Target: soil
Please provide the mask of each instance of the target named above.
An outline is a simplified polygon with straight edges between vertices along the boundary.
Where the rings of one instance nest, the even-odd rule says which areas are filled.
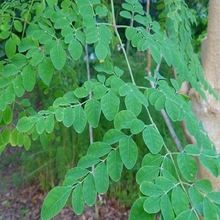
[[[20,168],[21,166],[19,158],[19,152],[23,149],[13,148],[8,148],[4,154],[0,156],[0,220],[40,220],[40,210],[45,194],[39,187],[38,183],[27,183],[21,182],[21,177],[22,173]],[[118,202],[111,198],[99,197],[99,202],[96,208],[92,207],[87,207],[84,212],[83,216],[75,216],[70,206],[63,209],[59,215],[54,218],[54,220],[121,220],[128,220],[128,212],[126,208]]]

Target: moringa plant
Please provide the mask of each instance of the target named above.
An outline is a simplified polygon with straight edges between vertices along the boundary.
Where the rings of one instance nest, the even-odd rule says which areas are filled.
[[[163,22],[159,23],[151,18],[149,11],[144,9],[138,0],[126,0],[121,6],[120,16],[128,20],[129,25],[117,24],[114,1],[88,0],[48,0],[36,1],[32,0],[29,4],[25,4],[18,10],[14,1],[2,6],[1,13],[0,38],[4,44],[3,58],[0,63],[0,113],[1,125],[0,148],[2,152],[8,143],[13,146],[19,145],[29,149],[32,140],[36,140],[44,134],[56,133],[60,123],[79,134],[88,129],[90,142],[86,155],[82,156],[75,167],[71,168],[66,174],[62,183],[51,190],[44,200],[41,212],[42,220],[50,219],[59,213],[70,198],[73,210],[77,215],[81,215],[86,205],[95,206],[97,195],[107,193],[111,181],[118,182],[124,169],[130,170],[137,164],[139,149],[135,138],[140,136],[146,148],[146,154],[142,159],[141,166],[136,175],[136,180],[140,190],[138,199],[134,202],[130,212],[129,220],[159,219],[170,220],[201,219],[212,220],[220,218],[220,193],[213,190],[210,181],[199,179],[197,161],[216,177],[220,174],[220,158],[201,124],[193,113],[190,101],[185,95],[178,93],[182,83],[187,82],[205,99],[205,90],[217,96],[204,78],[202,69],[198,56],[194,53],[191,41],[191,24],[195,22],[194,16],[183,0],[164,0]],[[19,100],[23,96],[27,102],[37,83],[42,83],[48,88],[52,87],[53,81],[65,74],[64,70],[65,66],[85,62],[88,71],[80,73],[88,79],[79,87],[65,91],[64,95],[56,98],[51,105],[40,106],[38,111],[32,109],[27,111]],[[149,58],[154,64],[148,68],[140,84],[136,83],[139,72],[130,66],[129,53],[136,57],[135,50]],[[177,135],[173,125],[184,121],[188,130],[195,140],[194,144],[183,145]],[[151,111],[156,111],[159,117],[163,118],[173,140],[173,146],[168,145],[154,119]],[[109,123],[111,128],[106,130],[102,139],[94,140],[93,132],[101,123]],[[113,57],[121,52],[127,65],[126,69],[116,66]],[[164,74],[160,72],[161,65],[167,66],[175,75]],[[91,62],[89,58],[89,49],[94,51],[98,62]],[[131,49],[126,51],[122,37],[123,32]]]

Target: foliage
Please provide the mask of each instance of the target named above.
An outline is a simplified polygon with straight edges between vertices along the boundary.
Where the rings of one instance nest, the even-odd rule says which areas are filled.
[[[0,64],[0,115],[2,127],[0,150],[3,151],[7,144],[22,146],[29,150],[32,141],[53,135],[60,135],[60,129],[64,126],[68,130],[81,134],[87,130],[88,126],[94,130],[102,124],[108,123],[110,128],[105,129],[103,137],[91,142],[85,155],[80,158],[76,166],[68,170],[61,186],[56,186],[49,192],[44,201],[40,217],[45,220],[50,219],[60,212],[70,198],[73,210],[78,215],[82,214],[85,205],[92,206],[96,203],[97,194],[107,193],[110,181],[116,182],[120,180],[124,168],[128,170],[133,169],[139,158],[139,146],[135,137],[141,137],[145,148],[145,155],[136,176],[136,180],[140,190],[139,197],[133,204],[130,214],[130,219],[156,219],[159,214],[164,219],[199,219],[202,215],[206,220],[219,218],[219,192],[214,192],[208,180],[198,180],[198,170],[196,159],[213,175],[218,176],[220,171],[219,156],[200,123],[196,118],[192,110],[190,101],[177,92],[185,80],[205,99],[205,90],[215,93],[204,79],[198,57],[194,52],[191,43],[191,25],[195,20],[191,12],[182,0],[174,1],[164,0],[164,12],[165,21],[161,26],[148,15],[137,0],[127,0],[122,5],[121,16],[132,21],[130,26],[116,24],[114,6],[114,1],[109,5],[97,0],[72,1],[68,0],[61,1],[53,0],[39,2],[31,0],[31,4],[24,4],[22,10],[15,10],[17,5],[5,4],[1,12],[2,20],[0,37],[4,44],[4,58]],[[152,116],[152,109],[157,112],[164,110],[173,122],[185,121],[187,128],[196,141],[195,145],[187,145],[180,152],[171,145],[162,137],[161,132]],[[125,29],[125,36],[134,48],[141,53],[149,50],[157,66],[148,77],[139,84],[135,83],[138,73],[131,66],[118,30]],[[74,86],[75,74],[65,90],[58,90],[55,100],[51,100],[49,95],[56,90],[53,86],[57,78],[72,77],[63,75],[68,66],[75,66],[82,61],[83,56],[88,67],[95,68],[93,78],[87,80],[79,87]],[[40,84],[39,92],[48,89],[48,102],[34,109],[30,104],[33,100],[30,94]],[[119,44],[128,68],[123,70],[113,62],[113,57],[117,44]],[[161,75],[160,66],[162,61],[176,73],[176,79],[169,78]],[[88,45],[93,48],[98,61],[93,64],[89,62],[88,51]],[[87,67],[87,74],[83,71],[84,79],[92,77]],[[130,75],[130,81],[126,75]]]

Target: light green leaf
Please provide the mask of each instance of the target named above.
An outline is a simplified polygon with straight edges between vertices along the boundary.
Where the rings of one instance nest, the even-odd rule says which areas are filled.
[[[30,130],[31,130],[35,123],[35,121],[28,117],[24,117],[20,119],[19,120],[16,127],[19,132],[23,132],[24,133],[29,131]]]
[[[63,184],[64,185],[73,185],[73,184],[78,182],[79,180],[80,182],[80,179],[86,176],[89,172],[87,169],[85,169],[75,166],[77,167],[71,168],[73,169],[68,170],[65,176],[65,178]]]
[[[62,45],[61,42],[57,42],[55,46],[50,50],[50,57],[53,64],[55,68],[55,69],[60,70],[63,68],[66,62],[66,54],[65,50],[64,50]]]
[[[54,72],[54,69],[52,64],[50,60],[45,58],[38,66],[38,72],[39,76],[44,83],[48,86],[50,85]]]
[[[85,169],[93,166],[100,162],[100,159],[91,155],[87,155],[82,157],[81,157],[78,163],[78,165],[80,168],[84,168]]]
[[[132,17],[131,13],[127,11],[121,11],[120,14],[120,16],[125,17],[123,18],[131,19]]]
[[[130,129],[132,134],[137,134],[141,132],[142,132],[143,128],[144,130],[145,125],[142,121],[138,119],[133,119],[135,120],[132,120],[131,124],[131,128]]]
[[[94,179],[92,175],[93,174],[89,174],[85,179],[83,183],[83,197],[88,206],[93,206],[95,204],[96,200],[96,195],[97,195],[94,182]]]
[[[94,174],[94,178],[96,190],[99,193],[106,193],[109,187],[109,178],[106,165],[104,164],[106,163],[100,163],[95,169]]]
[[[148,182],[152,181],[159,175],[160,167],[154,166],[144,166],[142,167],[138,170],[138,171],[136,175],[136,180],[139,185],[144,181],[150,181]]]
[[[106,143],[102,142],[95,142],[89,146],[87,153],[87,155],[90,155],[97,158],[104,156],[110,152],[111,150],[111,146]]]
[[[11,107],[7,106],[2,115],[3,122],[7,125],[11,123],[13,119],[13,113]]]
[[[210,200],[218,205],[220,205],[220,192],[212,192],[207,195]]]
[[[59,213],[65,205],[72,190],[72,187],[66,186],[59,186],[54,188],[49,192],[44,200],[43,205],[41,211],[41,219],[43,220],[47,220],[51,219]]]
[[[131,127],[131,124],[132,120],[136,119],[135,115],[131,112],[127,110],[124,110],[120,111],[120,112],[116,114],[114,121],[114,127],[119,130],[123,129],[127,129]]]
[[[5,52],[7,56],[9,59],[13,57],[15,55],[16,51],[16,40],[14,38],[10,38],[6,41],[5,46]]]
[[[152,154],[158,154],[161,150],[164,143],[163,140],[162,136],[160,135],[156,129],[152,126],[148,126],[144,129],[143,134],[143,138],[146,145]]]
[[[64,114],[63,123],[65,127],[71,127],[73,125],[75,117],[74,113],[74,109],[72,107],[68,107],[66,108],[65,108],[63,112],[64,112]]]
[[[103,141],[109,144],[114,144],[120,141],[120,139],[124,137],[126,135],[120,131],[116,129],[111,129],[107,131],[104,136]]]
[[[158,213],[160,210],[160,204],[161,200],[160,197],[149,197],[144,201],[144,205],[143,206],[145,211],[150,214]]]
[[[129,214],[129,220],[142,220],[146,219],[147,220],[151,220],[155,219],[154,216],[155,215],[150,215],[144,211],[143,205],[144,205],[145,198],[140,198],[136,200],[132,206]]]
[[[171,200],[174,211],[176,215],[178,215],[185,210],[187,210],[189,207],[189,203],[188,198],[186,194],[180,186],[175,187],[172,191]]]
[[[15,20],[14,23],[14,27],[16,31],[21,32],[22,32],[23,26],[22,28],[22,24],[19,20]]]
[[[101,108],[103,112],[103,113],[107,120],[112,121],[117,113],[118,113],[119,109],[120,99],[116,96],[114,92],[110,91],[107,94],[102,97],[101,102]]]
[[[36,81],[36,77],[35,70],[29,65],[25,67],[24,68],[22,71],[21,76],[22,74],[23,85],[26,91],[31,92],[33,89],[35,85]]]
[[[176,220],[198,220],[198,219],[194,211],[192,210],[187,210],[185,211],[184,211],[178,215],[175,219]]]
[[[123,163],[127,169],[132,169],[136,163],[138,155],[138,149],[136,144],[131,137],[125,136],[119,142],[119,150],[121,158]]]
[[[39,135],[43,134],[44,130],[45,132],[46,127],[46,123],[44,122],[46,122],[44,118],[45,117],[40,117],[36,123],[36,130]]]
[[[108,155],[107,160],[107,167],[108,173],[111,179],[116,182],[121,178],[121,174],[123,169],[123,164],[121,160],[120,155],[118,150],[114,150]]]
[[[141,113],[142,108],[142,104],[139,102],[134,93],[129,93],[125,98],[125,103],[127,110],[131,111],[132,112],[137,116]]]
[[[181,173],[184,178],[188,181],[190,181],[190,182],[195,180],[197,172],[197,165],[195,159],[191,156],[188,155],[184,153],[179,153],[177,157],[177,163],[179,167]]]
[[[52,114],[50,114],[46,119],[45,121],[46,129],[45,129],[47,133],[52,133],[54,129],[55,122],[54,121],[54,115]]]
[[[163,195],[164,193],[157,185],[150,182],[145,181],[143,182],[142,183],[140,187],[140,190],[144,195],[152,197],[152,196],[157,197]]]
[[[206,220],[216,220],[220,219],[218,217],[217,208],[208,198],[204,198],[203,204],[204,218]]]
[[[164,220],[172,220],[174,219],[174,215],[171,203],[168,195],[166,194],[162,196],[161,199],[161,212]]]
[[[83,213],[84,207],[83,195],[82,190],[82,184],[78,184],[74,190],[73,189],[72,196],[72,207],[74,211],[77,215],[81,215]]]
[[[80,59],[80,58],[82,54],[83,50],[82,46],[80,42],[74,38],[73,38],[69,45],[68,49],[70,54],[73,59],[73,60],[77,60]]]
[[[99,41],[95,48],[95,53],[97,57],[100,61],[101,62],[103,62],[107,56],[108,54],[108,52],[109,50],[107,45],[101,41]]]
[[[88,101],[85,106],[85,113],[86,113],[89,124],[94,128],[98,127],[99,119],[100,121],[101,110],[101,106],[100,102],[94,99],[92,99]]]
[[[23,83],[21,75],[18,75],[14,81],[13,79],[13,85],[14,91],[17,97],[22,97],[24,94],[25,90],[23,86]]]
[[[75,117],[74,116],[73,126],[77,133],[82,133],[84,130],[86,126],[87,122],[86,114],[85,114],[84,110],[81,106],[77,105],[79,106],[74,107],[74,109],[73,109]]]

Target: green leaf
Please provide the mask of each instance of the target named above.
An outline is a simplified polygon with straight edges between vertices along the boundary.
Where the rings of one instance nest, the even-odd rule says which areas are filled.
[[[146,127],[143,132],[143,139],[146,145],[152,154],[158,154],[161,150],[164,143],[162,137],[154,127],[150,125],[151,126],[146,126]]]
[[[127,169],[132,169],[136,163],[137,161],[138,153],[138,149],[136,144],[131,137],[125,136],[119,142],[119,150],[121,158],[123,163]]]
[[[88,206],[93,206],[95,204],[96,200],[96,195],[97,195],[94,182],[94,179],[92,175],[93,174],[89,174],[85,179],[83,183],[83,197]]]
[[[19,20],[15,20],[14,23],[14,27],[16,31],[21,32],[22,32],[23,26],[22,28],[22,24]]]
[[[212,190],[212,185],[210,181],[205,179],[201,179],[203,180],[197,180],[194,184],[196,189],[205,193],[210,193],[213,189]]]
[[[127,129],[131,127],[131,124],[132,120],[136,119],[135,115],[131,112],[127,110],[123,110],[121,111],[115,116],[114,123],[114,127],[119,130],[123,129]]]
[[[13,119],[13,114],[12,109],[8,106],[7,106],[3,113],[2,118],[3,118],[3,122],[7,125],[11,123]]]
[[[59,186],[54,188],[49,192],[44,200],[43,205],[41,211],[41,219],[43,220],[47,220],[51,219],[59,213],[65,205],[72,190],[72,187],[66,186]]]
[[[131,111],[132,112],[137,116],[141,113],[142,107],[141,103],[139,102],[134,93],[129,93],[125,98],[125,103],[127,110]]]
[[[147,220],[151,220],[155,219],[153,215],[150,215],[144,211],[143,205],[144,205],[145,198],[140,198],[136,200],[132,206],[129,214],[129,220],[142,220],[146,219]]]
[[[186,194],[180,186],[175,187],[172,191],[172,195],[171,198],[173,208],[176,215],[178,215],[184,211],[184,210],[188,210],[189,206],[189,203],[188,198]]]
[[[107,120],[112,121],[115,117],[119,110],[120,99],[115,95],[115,93],[110,90],[107,94],[102,97],[101,102],[101,108],[103,113]]]
[[[174,219],[174,215],[171,203],[168,195],[166,194],[162,196],[161,199],[161,212],[164,220],[170,220]]]
[[[94,128],[98,127],[99,122],[101,113],[101,106],[100,102],[94,99],[92,99],[88,101],[85,106],[85,113],[86,113],[89,124]]]
[[[142,167],[138,170],[138,171],[136,175],[136,180],[139,185],[144,181],[149,181],[149,182],[153,180],[159,175],[160,167],[154,166],[144,166]]]
[[[149,166],[153,166],[160,167],[162,162],[163,162],[163,156],[160,154],[156,154],[156,155],[149,153],[145,155],[142,161],[142,166],[146,166],[145,165]]]
[[[150,214],[158,213],[160,210],[160,204],[161,200],[160,197],[149,197],[144,201],[144,205],[143,206],[145,211]]]
[[[22,71],[21,76],[22,74],[23,85],[26,91],[31,92],[33,89],[35,85],[36,81],[36,77],[35,70],[29,65],[25,67],[24,68]]]
[[[131,13],[127,11],[121,11],[120,14],[120,16],[125,17],[123,18],[131,19],[132,17]]]
[[[74,185],[72,184],[76,183],[81,180],[81,178],[85,177],[89,172],[87,169],[84,169],[79,167],[75,167],[67,171],[66,176],[65,174],[65,178],[63,184],[64,185]]]
[[[20,119],[19,120],[16,127],[19,132],[23,132],[24,133],[29,131],[30,130],[31,130],[35,123],[35,121],[28,117],[24,117]]]
[[[50,57],[53,64],[55,68],[55,69],[60,70],[63,68],[66,62],[66,54],[65,50],[64,50],[62,45],[61,42],[57,42],[55,46],[50,50]]]
[[[183,114],[181,110],[180,106],[179,106],[171,101],[172,100],[167,99],[165,103],[165,106],[167,113],[172,120],[173,121],[178,121],[182,119]]]
[[[63,123],[65,127],[71,127],[73,125],[75,117],[74,112],[74,108],[70,107],[66,107],[68,108],[65,108],[63,112],[64,112],[64,114]]]
[[[116,182],[120,180],[122,171],[123,169],[123,164],[121,160],[120,155],[118,150],[114,150],[108,155],[107,160],[107,167],[108,173],[111,179]]]
[[[101,41],[99,41],[96,46],[95,49],[95,53],[97,57],[100,61],[101,62],[103,62],[107,56],[108,54],[108,52],[109,50],[107,45]]]
[[[195,159],[191,156],[188,155],[184,153],[179,153],[177,157],[177,163],[181,173],[184,178],[188,181],[190,181],[190,182],[195,180],[197,172],[197,165]]]
[[[104,136],[103,141],[111,145],[119,142],[121,138],[122,138],[126,135],[120,131],[116,129],[111,129],[107,131]]]
[[[50,60],[51,59],[44,59],[38,66],[38,72],[39,76],[44,83],[48,86],[50,85],[54,72],[54,69],[52,64]]]
[[[198,220],[198,219],[194,211],[192,210],[187,210],[183,212],[178,215],[175,220]]]
[[[153,197],[157,197],[163,195],[164,193],[157,185],[150,182],[145,181],[143,182],[142,183],[140,187],[140,190],[144,195],[152,197],[153,195]]]
[[[193,207],[201,212],[202,212],[202,208],[203,198],[202,194],[193,186],[192,185],[189,189],[189,196],[191,201],[192,207]]]
[[[81,215],[83,213],[84,207],[83,195],[82,188],[82,184],[78,184],[74,190],[73,189],[72,196],[72,207],[74,211],[77,215]]]
[[[100,158],[99,160],[98,158],[91,155],[87,155],[82,157],[81,157],[78,163],[78,166],[85,169],[93,166],[100,162]]]
[[[79,87],[75,89],[74,94],[77,98],[84,98],[88,96],[89,95],[89,91],[84,87]]]
[[[22,97],[24,94],[25,90],[23,86],[23,83],[21,75],[18,75],[14,81],[13,79],[13,85],[14,91],[17,97]]]
[[[95,143],[91,144],[87,152],[87,155],[90,155],[97,158],[102,157],[109,153],[111,150],[111,146],[106,143],[102,142],[93,142]]]
[[[138,119],[133,119],[135,120],[132,120],[131,124],[131,128],[130,129],[132,134],[137,134],[142,132],[145,126],[145,125],[142,121]]]
[[[106,165],[104,164],[106,163],[100,163],[95,169],[94,174],[94,178],[96,190],[99,193],[106,193],[109,187],[109,178]]]
[[[46,123],[44,122],[46,122],[44,118],[45,117],[40,117],[36,123],[36,130],[39,135],[43,134],[46,128]]]
[[[82,133],[84,130],[86,126],[87,122],[87,118],[83,108],[82,107],[78,105],[79,106],[74,107],[74,109],[73,109],[75,117],[74,116],[73,126],[77,133]]]
[[[80,42],[74,38],[73,38],[69,45],[68,49],[70,54],[73,59],[73,60],[77,60],[80,59],[80,58],[82,54],[83,50],[82,46]]]
[[[45,129],[47,133],[52,133],[54,129],[55,122],[54,121],[54,115],[52,114],[48,116],[45,121],[46,129]]]
[[[10,38],[6,41],[5,46],[5,52],[7,56],[9,59],[13,57],[15,55],[16,51],[16,40],[14,38]]]
[[[208,194],[208,198],[213,202],[219,205],[220,205],[220,192],[212,192]]]
[[[204,198],[203,204],[204,218],[206,220],[218,220],[219,218],[218,219],[217,207],[211,202],[210,201],[208,198]]]

